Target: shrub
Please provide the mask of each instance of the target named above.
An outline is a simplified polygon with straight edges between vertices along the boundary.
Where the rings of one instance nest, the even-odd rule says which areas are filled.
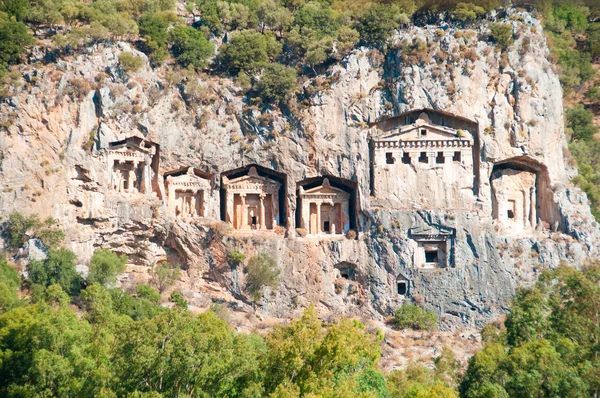
[[[576,104],[571,108],[567,109],[566,113],[567,121],[567,127],[572,130],[572,135],[571,140],[588,140],[592,138],[595,133],[597,133],[598,129],[593,123],[593,119],[594,117],[592,111],[586,110],[582,104]]]
[[[127,73],[132,72],[134,73],[141,69],[143,65],[143,60],[139,57],[130,52],[122,52],[119,57],[119,62],[122,69]]]
[[[161,293],[173,285],[180,275],[180,266],[165,261],[154,265],[151,274],[151,279],[152,283],[158,290]]]
[[[435,314],[418,306],[410,304],[405,304],[398,309],[395,314],[396,322],[397,326],[401,328],[408,328],[416,330],[433,330],[437,328],[438,319]]]
[[[358,27],[361,39],[364,43],[370,46],[383,46],[391,36],[396,28],[398,27],[401,16],[397,7],[390,7],[389,5],[377,4],[370,7],[361,18]]]
[[[9,265],[5,257],[0,254],[0,312],[3,312],[13,307],[19,301],[18,290],[21,285],[21,280],[17,271]]]
[[[25,48],[35,43],[34,38],[29,34],[25,24],[10,17],[4,12],[0,12],[0,69],[5,69],[8,64],[18,62]]]
[[[12,212],[9,217],[3,233],[4,237],[7,241],[7,246],[11,249],[15,250],[21,247],[31,238],[37,238],[45,245],[50,248],[58,246],[64,238],[64,232],[56,227],[57,222],[54,218],[49,217],[42,223],[37,215],[25,216],[17,212]]]
[[[459,3],[453,11],[452,15],[457,19],[464,22],[471,22],[479,18],[485,14],[485,9],[475,4],[469,3]]]
[[[295,91],[297,82],[297,77],[295,69],[276,63],[265,66],[263,74],[256,85],[256,90],[259,96],[265,100],[269,101],[282,102]]]
[[[228,43],[223,46],[220,51],[219,58],[220,63],[232,74],[237,74],[241,71],[254,71],[260,69],[267,63],[267,59],[276,57],[281,51],[281,46],[275,39],[273,35],[267,35],[254,31],[248,31],[236,32],[231,35]]]
[[[507,24],[495,23],[489,24],[490,32],[490,37],[499,47],[503,49],[507,49],[514,42],[513,35],[513,30],[511,25]]]
[[[214,54],[214,46],[195,28],[178,25],[171,32],[172,50],[174,55],[181,64],[186,67],[190,65],[198,70],[206,66],[208,59]]]
[[[245,255],[237,250],[233,250],[228,253],[227,258],[229,264],[233,266],[237,266],[241,264],[245,259]]]
[[[161,296],[159,292],[147,285],[136,285],[136,292],[138,299],[145,299],[149,301],[154,304],[158,304],[161,300]]]
[[[76,256],[72,251],[65,249],[52,249],[48,251],[47,258],[41,261],[37,260],[31,261],[27,267],[29,283],[37,284],[45,288],[51,285],[56,284],[60,285],[63,290],[72,297],[76,295],[80,292],[81,278],[75,269]]]
[[[175,23],[177,20],[177,16],[171,12],[163,12],[159,13],[145,13],[138,22],[139,30],[140,35],[146,39],[146,43],[144,51],[149,55],[154,63],[159,64],[165,60],[168,54],[167,50],[169,42],[169,35],[168,30],[171,24]]]
[[[188,307],[187,303],[183,295],[178,291],[173,291],[169,297],[169,302],[175,303],[176,306],[183,309],[187,309]]]
[[[103,285],[113,283],[116,281],[116,277],[124,271],[128,259],[126,255],[119,256],[110,250],[108,249],[101,249],[94,252],[90,264],[90,271],[88,279],[90,283],[96,282]]]
[[[274,288],[277,286],[279,271],[276,267],[276,263],[274,259],[269,256],[265,253],[262,253],[250,259],[246,268],[247,276],[247,280],[246,289],[249,295],[255,302],[262,298],[262,291],[264,287],[269,287]]]

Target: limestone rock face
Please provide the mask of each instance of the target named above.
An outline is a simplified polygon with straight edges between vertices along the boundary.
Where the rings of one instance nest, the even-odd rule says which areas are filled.
[[[129,77],[119,68],[118,55],[125,50],[147,58],[125,43],[91,48],[88,52],[45,65],[31,64],[21,68],[27,82],[0,105],[3,130],[0,135],[0,214],[17,211],[55,217],[66,231],[66,245],[77,253],[82,270],[96,248],[104,247],[128,255],[130,263],[123,285],[147,282],[150,265],[165,260],[182,265],[184,272],[175,287],[208,306],[211,301],[227,302],[233,307],[248,306],[243,265],[229,265],[226,254],[235,249],[249,257],[266,251],[281,269],[279,288],[266,291],[257,308],[272,316],[284,318],[298,314],[312,302],[324,313],[382,318],[409,299],[437,312],[446,328],[476,325],[505,311],[518,284],[531,284],[542,269],[556,267],[563,259],[575,264],[598,254],[599,230],[583,193],[569,183],[576,170],[569,158],[564,135],[562,93],[554,67],[545,57],[549,54],[540,22],[525,13],[511,21],[517,40],[509,52],[500,52],[489,40],[487,26],[458,34],[453,28],[417,27],[398,33],[389,52],[357,50],[325,74],[303,83],[302,104],[285,115],[278,108],[249,106],[240,88],[227,78],[202,75],[189,82],[176,82],[161,69],[146,67]],[[465,184],[462,173],[448,201],[425,201],[426,205],[396,206],[371,194],[371,141],[381,122],[415,109],[433,109],[473,121],[473,163],[460,169],[474,174]],[[272,230],[233,231],[217,207],[222,173],[255,163],[283,175],[285,197],[278,198],[284,216]],[[348,225],[359,234],[356,238],[307,235],[297,224],[297,182],[324,175],[353,183]],[[158,144],[157,167],[144,173],[148,185],[141,192],[123,193],[111,187],[110,144],[133,136]],[[187,204],[188,214],[211,216],[178,218],[175,204],[168,204],[164,172],[192,167],[214,177],[209,195],[213,208],[202,213],[199,195]],[[515,231],[495,213],[494,173],[507,175],[529,175],[511,189],[536,188],[514,213],[530,226]],[[426,193],[419,178],[405,179],[388,173],[385,181],[390,191]],[[465,206],[444,206],[435,203],[451,203],[466,192]],[[441,197],[434,183],[430,195]]]

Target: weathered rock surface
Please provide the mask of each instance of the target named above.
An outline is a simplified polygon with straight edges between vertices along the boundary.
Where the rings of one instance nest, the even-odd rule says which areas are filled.
[[[127,43],[92,48],[88,52],[45,65],[35,63],[22,67],[27,83],[0,105],[0,119],[11,123],[0,135],[0,213],[15,211],[56,217],[67,232],[66,245],[76,252],[82,265],[87,264],[95,248],[106,247],[129,256],[131,264],[124,285],[147,281],[149,265],[165,259],[185,267],[177,286],[194,305],[207,306],[214,301],[249,307],[244,291],[244,269],[230,267],[225,258],[233,248],[250,256],[265,251],[276,260],[281,272],[281,285],[274,291],[267,291],[259,307],[265,314],[282,318],[297,315],[312,302],[325,314],[366,315],[380,320],[408,298],[396,294],[396,280],[400,276],[410,284],[409,295],[440,315],[446,328],[477,325],[504,312],[518,285],[531,283],[542,269],[556,266],[563,260],[576,264],[598,253],[599,229],[590,212],[585,195],[568,182],[576,172],[567,155],[563,126],[562,91],[553,65],[546,59],[548,52],[540,22],[523,13],[523,22],[512,21],[518,39],[510,51],[502,54],[487,38],[486,26],[459,36],[452,28],[415,27],[397,34],[396,46],[383,55],[376,51],[357,50],[339,65],[303,85],[306,101],[292,114],[284,115],[277,109],[248,106],[240,89],[230,79],[204,75],[193,85],[169,82],[164,71],[146,67],[129,77],[118,67],[118,54],[123,51],[133,51]],[[475,181],[475,206],[469,210],[393,210],[373,206],[369,191],[369,124],[418,107],[442,110],[476,121],[479,126],[479,181]],[[187,223],[168,216],[164,199],[126,198],[109,190],[104,152],[109,143],[135,135],[159,143],[161,172],[189,165],[215,174],[255,162],[287,175],[288,233],[237,234],[218,220],[199,220]],[[358,182],[358,239],[320,240],[295,236],[296,181],[327,174]],[[539,171],[547,180],[550,194],[543,199],[556,210],[556,222],[524,235],[502,230],[493,220],[490,178],[494,166],[511,159]],[[407,235],[410,228],[440,225],[456,230],[452,267],[425,270],[412,267],[416,243]],[[355,282],[342,280],[335,266],[343,261],[357,265]],[[421,51],[410,49],[422,39]]]

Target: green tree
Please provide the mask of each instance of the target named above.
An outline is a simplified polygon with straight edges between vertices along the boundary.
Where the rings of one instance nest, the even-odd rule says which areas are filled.
[[[278,285],[279,270],[277,269],[275,260],[265,253],[258,254],[250,259],[246,268],[247,278],[246,289],[249,295],[254,301],[259,301],[262,297],[264,287],[276,288]]]
[[[144,13],[138,22],[139,30],[140,35],[144,37],[146,41],[144,50],[156,64],[161,64],[167,58],[168,54],[169,34],[168,29],[177,22],[177,16],[171,12],[162,12],[158,13]]]
[[[15,250],[21,247],[31,238],[39,238],[47,247],[54,248],[64,239],[64,232],[56,227],[57,221],[51,217],[42,222],[37,215],[25,216],[18,212],[14,212],[10,214],[3,233],[9,248]]]
[[[77,295],[80,292],[81,278],[75,269],[76,256],[72,251],[65,249],[50,249],[47,254],[47,258],[41,261],[37,260],[32,261],[27,265],[28,277],[30,283],[47,287],[54,284],[60,285],[62,289],[71,296]]]
[[[399,26],[402,19],[399,10],[395,7],[383,4],[373,4],[361,18],[358,27],[361,39],[366,45],[379,47],[383,45],[389,40],[393,33]]]
[[[578,140],[590,140],[598,132],[598,128],[594,124],[594,116],[592,112],[588,110],[586,110],[582,104],[577,104],[566,110],[567,124],[567,128],[571,129],[572,132],[571,141]]]
[[[101,358],[93,358],[88,351],[91,332],[89,324],[77,316],[70,308],[56,308],[42,304],[14,309],[0,316],[0,395],[8,397],[29,396],[82,396],[89,386],[88,394],[95,390],[91,384],[99,378],[94,373]],[[104,384],[106,385],[111,376],[109,373],[104,373]]]
[[[19,299],[18,291],[21,285],[21,278],[16,270],[8,264],[8,262],[4,256],[0,254],[0,313],[6,311],[14,306],[18,303]]]
[[[13,17],[18,21],[23,21],[30,9],[30,4],[28,0],[0,0],[0,11],[6,13],[8,16]]]
[[[278,102],[283,102],[296,90],[297,82],[297,75],[295,69],[276,63],[272,64],[268,64],[264,69],[263,74],[255,86],[256,91],[260,97],[267,101]]]
[[[305,4],[296,14],[294,20],[294,25],[299,27],[302,34],[307,28],[311,31],[318,32],[321,37],[324,35],[335,35],[340,26],[338,22],[335,19],[332,10],[323,3],[313,1]]]
[[[197,30],[191,27],[176,25],[170,33],[173,53],[179,62],[185,67],[191,65],[197,70],[201,69],[206,66],[208,60],[214,53],[214,46]]]
[[[180,266],[175,264],[171,264],[165,261],[154,265],[151,274],[151,280],[153,285],[157,288],[160,293],[162,293],[170,287],[179,279],[180,273]]]
[[[146,299],[155,304],[159,304],[161,300],[161,296],[159,292],[147,285],[142,285],[140,284],[136,286],[136,293],[138,298],[142,299]]]
[[[281,50],[281,46],[276,41],[273,36],[265,35],[255,31],[242,31],[231,34],[229,41],[220,49],[219,61],[230,73],[237,74],[241,71],[256,71],[266,65],[268,58],[273,58],[277,56]]]
[[[469,366],[460,387],[461,397],[486,397],[490,396],[507,397],[582,397],[593,396],[600,391],[597,376],[600,363],[596,360],[600,334],[600,263],[596,261],[585,265],[582,272],[564,264],[555,270],[543,272],[534,288],[521,290],[513,300],[510,313],[505,323],[507,331],[507,346],[493,342],[489,343],[469,361]]]
[[[121,388],[125,391],[157,392],[167,396],[175,396],[183,394],[190,396],[261,396],[259,356],[264,350],[262,340],[256,336],[247,336],[234,333],[224,321],[218,319],[209,311],[197,316],[187,311],[171,311],[163,312],[155,317],[129,324],[120,336],[115,352],[115,373],[119,375]]]
[[[127,261],[127,256],[123,255],[119,256],[109,249],[99,249],[94,252],[90,262],[90,270],[88,278],[89,282],[92,283],[96,282],[102,285],[107,284],[115,283],[117,275],[121,274],[124,272]]]
[[[426,310],[416,305],[408,304],[403,304],[395,313],[396,323],[399,328],[408,328],[418,330],[432,330],[437,328],[438,318],[434,313]]]

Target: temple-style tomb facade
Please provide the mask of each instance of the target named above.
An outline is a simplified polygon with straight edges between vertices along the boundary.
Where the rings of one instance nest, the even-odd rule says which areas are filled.
[[[391,208],[402,209],[430,208],[435,209],[471,209],[475,200],[474,189],[476,177],[474,171],[474,148],[477,123],[439,111],[424,109],[407,112],[399,116],[379,122],[371,131],[371,191],[379,205]]]
[[[417,243],[417,249],[414,251],[413,262],[414,267],[423,269],[444,268],[453,265],[453,247],[455,235],[455,229],[439,225],[426,225],[426,226],[411,228],[408,234],[411,239]]]
[[[170,216],[178,218],[191,218],[200,217],[217,218],[218,198],[215,194],[219,191],[213,189],[214,181],[213,175],[191,167],[183,167],[164,174],[167,197],[167,209]]]
[[[342,189],[333,187],[330,184],[329,179],[324,178],[321,185],[314,187],[305,190],[301,185],[298,189],[301,217],[301,228],[306,229],[309,235],[318,235],[323,234],[338,235],[347,233],[350,228],[349,209],[349,204],[350,194]]]
[[[235,175],[231,177],[223,175],[221,179],[222,195],[225,191],[225,221],[231,224],[236,230],[271,230],[276,226],[280,225],[280,191],[282,187],[282,183],[271,178],[267,175],[260,175],[257,170],[257,166],[253,165],[246,169],[246,173],[239,176]]]
[[[160,191],[158,179],[159,165],[159,148],[157,144],[139,137],[134,136],[123,140],[110,143],[107,152],[109,172],[110,176],[110,188],[115,192],[123,194],[143,194],[160,197]]]
[[[535,229],[537,225],[536,195],[536,174],[528,171],[511,169],[502,169],[493,173],[491,178],[492,196],[492,214],[495,220],[506,230],[511,230],[514,232]]]

